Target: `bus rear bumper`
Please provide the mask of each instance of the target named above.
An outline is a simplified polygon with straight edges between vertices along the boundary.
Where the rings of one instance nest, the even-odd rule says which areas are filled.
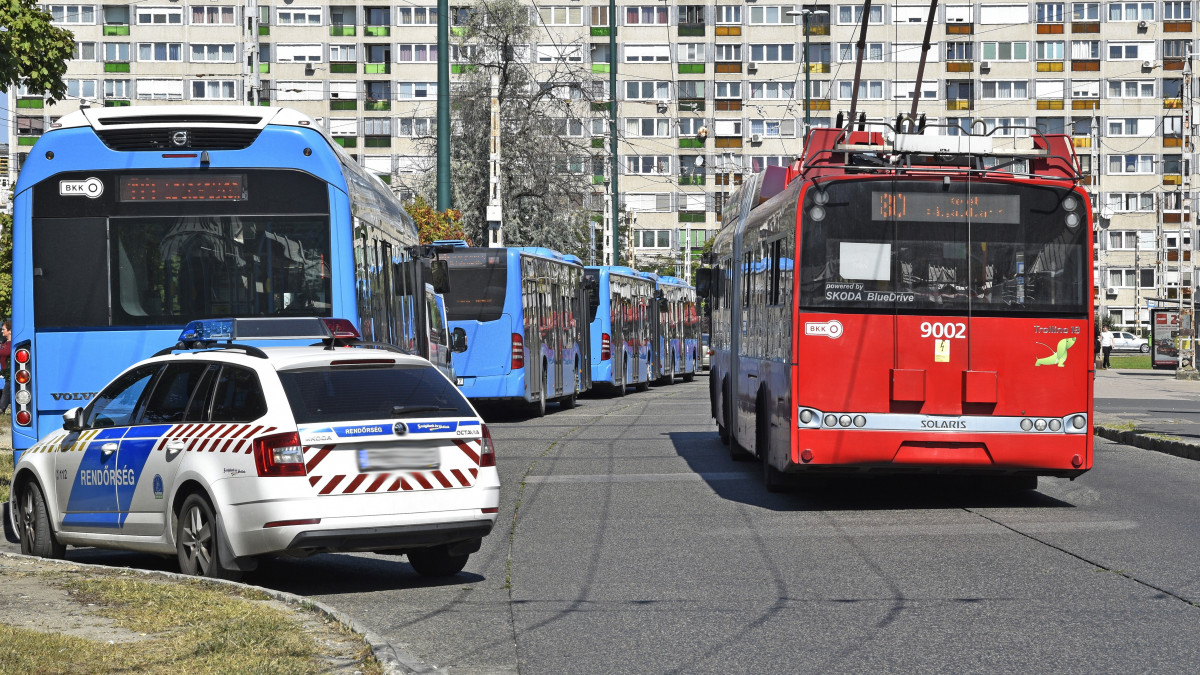
[[[980,474],[985,475],[1010,474],[1075,477],[1090,469],[1092,462],[1092,437],[1088,434],[977,434],[967,438],[957,437],[952,440],[944,434],[916,435],[909,433],[867,432],[838,432],[799,430],[787,465],[783,470],[790,473],[817,471]]]

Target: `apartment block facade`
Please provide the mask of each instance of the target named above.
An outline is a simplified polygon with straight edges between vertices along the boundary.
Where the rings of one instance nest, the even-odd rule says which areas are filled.
[[[855,84],[863,2],[774,5],[767,0],[701,2],[550,0],[528,4],[539,42],[518,53],[535,68],[569,62],[594,79],[584,88],[607,93],[610,68],[617,71],[618,195],[622,217],[629,226],[621,256],[637,264],[685,262],[719,226],[722,203],[747,173],[790,162],[798,155],[806,127],[827,125],[852,106],[880,129],[911,109],[915,88],[928,133],[959,134],[970,128],[1016,142],[1037,130],[1072,135],[1093,195],[1097,218],[1095,303],[1121,327],[1146,326],[1149,306],[1189,299],[1195,286],[1191,255],[1195,238],[1190,211],[1193,191],[1195,3],[1190,1],[1104,2],[939,2],[934,13],[921,84],[916,84],[930,8],[915,0],[871,3],[859,81]],[[74,31],[77,46],[67,79],[69,97],[55,104],[17,90],[8,93],[10,170],[15,173],[37,138],[60,116],[83,106],[123,106],[159,103],[284,105],[318,119],[348,152],[406,196],[417,174],[429,171],[436,113],[438,10],[434,1],[323,4],[298,0],[142,0],[101,4],[43,4],[57,24]],[[586,206],[594,211],[600,237],[608,233],[608,105],[601,103],[567,126],[594,149],[578,163],[592,172],[595,191]],[[453,32],[476,4],[451,0],[448,18]],[[610,55],[609,36],[615,28],[617,51]],[[462,68],[452,48],[452,72]]]

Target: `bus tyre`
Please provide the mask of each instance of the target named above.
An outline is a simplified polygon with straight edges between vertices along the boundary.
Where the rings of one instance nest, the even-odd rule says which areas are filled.
[[[455,576],[464,569],[470,554],[451,555],[445,545],[441,545],[418,550],[407,553],[410,564],[419,575],[433,578]]]
[[[648,361],[644,376],[635,386],[635,390],[638,392],[644,392],[648,390],[650,385],[650,379],[653,372],[653,359],[648,360]]]
[[[687,383],[693,381],[696,374],[695,370],[697,366],[697,362],[694,353],[692,356],[692,371],[685,371],[682,376],[683,382]]]
[[[56,540],[51,527],[49,514],[43,494],[39,485],[31,480],[26,485],[20,496],[18,519],[21,542],[21,553],[44,558],[62,559],[65,554],[65,547]]]
[[[176,534],[177,557],[181,573],[188,575],[227,579],[235,579],[240,576],[237,570],[226,569],[220,563],[219,539],[215,514],[212,507],[203,495],[197,493],[187,496],[177,517]]]
[[[531,414],[535,417],[544,417],[546,413],[546,401],[545,388],[543,387],[539,392],[536,399],[531,405]]]
[[[784,490],[786,484],[784,474],[774,467],[771,462],[770,441],[768,429],[769,423],[765,414],[765,408],[760,397],[756,418],[756,445],[762,464],[764,485],[769,493],[777,493]]]

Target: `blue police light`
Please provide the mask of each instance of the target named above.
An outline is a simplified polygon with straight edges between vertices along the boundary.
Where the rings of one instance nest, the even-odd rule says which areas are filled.
[[[186,344],[201,345],[222,340],[228,341],[241,340],[326,340],[332,338],[333,334],[325,320],[317,317],[252,317],[248,318],[228,318],[195,320],[187,324],[179,336],[179,342]]]

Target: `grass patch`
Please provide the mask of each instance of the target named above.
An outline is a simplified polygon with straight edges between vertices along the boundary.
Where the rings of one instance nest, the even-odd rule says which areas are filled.
[[[10,495],[11,482],[14,468],[13,452],[10,448],[9,450],[0,450],[0,503],[7,501]]]
[[[1150,354],[1122,355],[1110,354],[1110,364],[1113,369],[1152,369]]]
[[[62,585],[78,603],[97,605],[98,613],[133,631],[148,635],[144,641],[115,644],[0,625],[0,672],[106,673],[111,672],[181,673],[241,672],[246,673],[318,673],[329,667],[318,659],[317,645],[299,621],[262,601],[267,595],[254,591],[211,587],[200,580],[177,583],[164,583],[106,575],[99,578],[68,578],[60,573],[49,573],[49,581]]]

